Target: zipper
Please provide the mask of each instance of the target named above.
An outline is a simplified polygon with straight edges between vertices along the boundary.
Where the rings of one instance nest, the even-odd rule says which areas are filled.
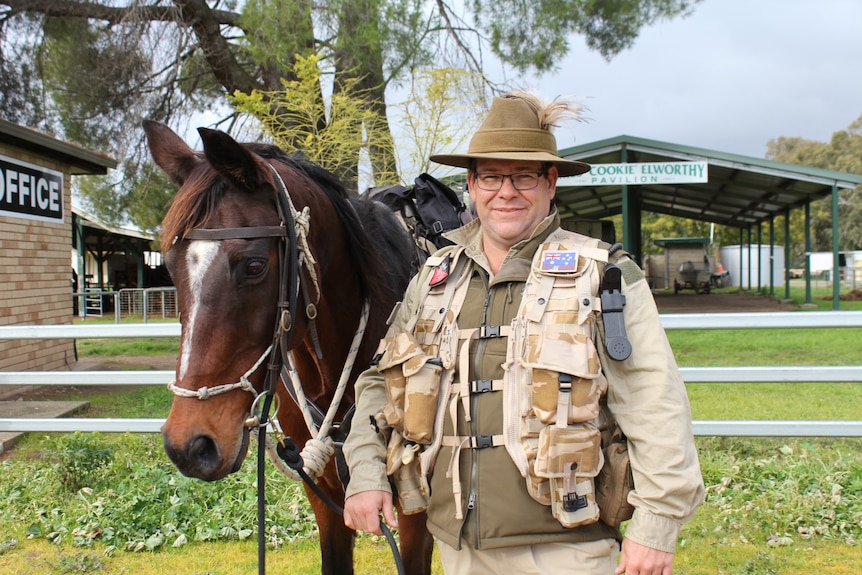
[[[470,513],[474,537],[474,548],[478,550],[480,541],[479,522],[477,503],[478,495],[476,491],[478,480],[478,454],[476,450],[472,450],[471,457],[470,490],[468,498],[467,508]],[[475,377],[481,377],[480,369],[481,363],[480,359],[483,355],[486,344],[485,340],[481,339],[477,341],[477,347],[471,363],[472,372]],[[478,396],[473,395],[470,402],[471,406],[471,414],[470,431],[473,436],[478,435]],[[489,284],[489,278],[483,275],[482,279],[485,284],[486,292],[482,315],[482,325],[488,325],[488,312],[490,307],[491,291]],[[469,373],[466,380],[470,380]]]

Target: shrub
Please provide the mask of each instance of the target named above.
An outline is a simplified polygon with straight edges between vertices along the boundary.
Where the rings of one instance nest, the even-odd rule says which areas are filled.
[[[104,469],[113,462],[113,451],[111,447],[103,445],[95,434],[84,434],[77,432],[73,434],[61,436],[57,442],[56,449],[57,464],[62,480],[62,485],[70,492],[74,493],[85,487],[93,486],[104,474]]]

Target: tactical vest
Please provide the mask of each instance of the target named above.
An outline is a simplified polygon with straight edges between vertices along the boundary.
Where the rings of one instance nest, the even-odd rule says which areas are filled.
[[[395,481],[404,513],[422,512],[427,506],[427,476],[443,444],[454,449],[447,473],[451,475],[456,499],[456,519],[462,519],[458,457],[463,449],[503,445],[524,479],[531,498],[549,507],[563,526],[574,527],[598,520],[594,480],[603,466],[601,423],[607,380],[603,376],[596,347],[597,321],[601,306],[599,291],[602,265],[608,261],[608,251],[595,239],[558,229],[539,247],[533,259],[520,306],[511,325],[458,329],[457,319],[469,285],[470,261],[458,246],[438,252],[427,261],[420,277],[421,291],[418,308],[405,332],[382,340],[376,366],[386,379],[387,402],[380,414],[393,429],[387,453],[387,472]],[[494,392],[503,393],[504,434],[491,436],[448,436],[443,434],[446,413],[455,421],[459,401],[468,420],[470,394]],[[503,380],[463,381],[469,374],[469,348],[473,338],[508,337]]]

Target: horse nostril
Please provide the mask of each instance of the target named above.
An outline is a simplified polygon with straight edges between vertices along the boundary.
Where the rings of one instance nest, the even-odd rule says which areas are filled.
[[[220,466],[220,456],[218,446],[212,438],[202,435],[194,437],[188,444],[187,449],[188,460],[205,474],[208,472],[213,471]]]

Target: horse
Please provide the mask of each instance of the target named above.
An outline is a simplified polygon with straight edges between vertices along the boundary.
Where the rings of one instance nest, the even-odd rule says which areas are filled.
[[[384,205],[348,194],[333,175],[315,164],[270,145],[239,143],[222,131],[199,128],[204,152],[196,152],[167,126],[147,119],[144,128],[153,160],[179,188],[163,219],[161,243],[166,265],[176,287],[181,316],[181,341],[174,382],[169,386],[176,393],[162,431],[165,451],[182,474],[208,481],[216,481],[239,469],[247,453],[251,427],[259,427],[260,402],[271,370],[277,383],[275,416],[285,435],[301,444],[315,441],[306,419],[310,412],[327,412],[328,423],[344,421],[354,400],[352,383],[369,363],[386,328],[386,320],[414,271],[413,246],[408,234]],[[319,527],[323,574],[352,574],[354,532],[344,525],[343,518],[305,487]],[[429,573],[433,541],[425,526],[424,514],[400,516],[400,544],[406,573]],[[335,503],[343,506],[344,492],[334,460],[324,460],[318,471],[317,487]],[[339,387],[347,390],[339,403],[334,400]],[[278,354],[290,364],[281,369]]]

